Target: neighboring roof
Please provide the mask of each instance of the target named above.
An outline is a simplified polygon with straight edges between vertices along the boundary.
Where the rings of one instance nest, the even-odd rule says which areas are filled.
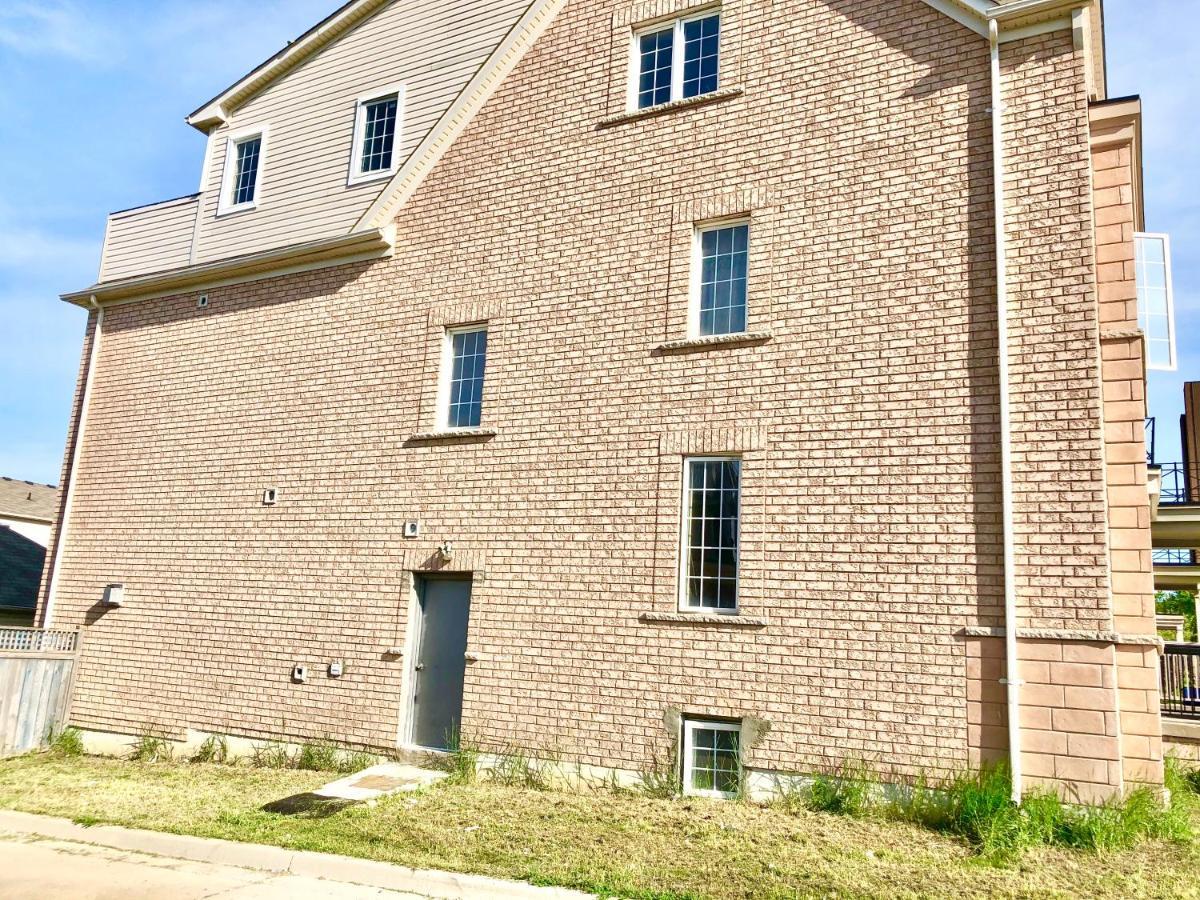
[[[33,610],[36,605],[45,557],[45,549],[34,541],[4,526],[0,526],[0,610]]]
[[[56,486],[0,477],[0,517],[8,517],[50,523],[56,519],[59,511],[59,492]]]

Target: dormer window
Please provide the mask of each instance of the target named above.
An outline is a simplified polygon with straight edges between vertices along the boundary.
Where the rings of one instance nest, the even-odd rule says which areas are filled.
[[[357,101],[350,179],[348,183],[352,183],[390,176],[395,170],[402,109],[403,89],[396,87],[362,98]]]
[[[264,126],[250,129],[243,129],[228,136],[221,194],[218,205],[218,215],[256,208],[261,191],[262,172],[266,153],[267,131]]]
[[[649,26],[634,32],[631,108],[642,109],[714,92],[718,89],[720,13],[710,9],[702,13]]]

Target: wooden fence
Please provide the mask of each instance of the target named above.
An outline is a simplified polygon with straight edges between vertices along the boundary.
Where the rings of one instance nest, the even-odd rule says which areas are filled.
[[[45,745],[55,730],[65,726],[69,714],[80,641],[79,631],[0,627],[0,756],[17,755]]]

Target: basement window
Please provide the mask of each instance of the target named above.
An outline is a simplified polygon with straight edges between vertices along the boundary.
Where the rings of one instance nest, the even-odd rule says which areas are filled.
[[[688,795],[727,798],[736,797],[741,788],[742,772],[740,748],[740,727],[739,723],[696,719],[684,721],[682,773],[683,792]]]

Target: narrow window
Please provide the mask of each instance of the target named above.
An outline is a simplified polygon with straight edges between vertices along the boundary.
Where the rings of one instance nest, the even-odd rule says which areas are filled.
[[[1173,372],[1177,369],[1169,237],[1165,234],[1137,233],[1135,237],[1135,271],[1137,298],[1138,323],[1146,338],[1147,369]]]
[[[250,204],[255,202],[262,141],[261,134],[235,143],[236,159],[236,172],[232,202],[234,206]]]
[[[470,328],[447,331],[447,369],[445,379],[445,403],[444,426],[451,429],[479,427],[481,421],[482,397],[486,359],[487,331],[485,327],[474,326]]]
[[[740,460],[735,458],[694,458],[685,460],[684,521],[681,606],[685,609],[733,612],[737,607],[737,586],[740,497]]]
[[[684,720],[683,783],[684,794],[728,798],[738,795],[741,786],[742,770],[740,755],[740,727],[736,723],[699,720]]]
[[[635,34],[635,59],[633,100],[639,110],[676,100],[703,95],[718,89],[720,13],[709,12],[698,16],[678,19],[667,25],[657,25]]]
[[[384,177],[394,171],[396,160],[401,118],[403,90],[398,87],[358,100],[356,112],[350,182]]]
[[[698,234],[700,271],[699,276],[696,321],[696,332],[701,336],[742,333],[746,330],[747,303],[746,298],[749,225],[742,223],[727,226],[699,229]]]

